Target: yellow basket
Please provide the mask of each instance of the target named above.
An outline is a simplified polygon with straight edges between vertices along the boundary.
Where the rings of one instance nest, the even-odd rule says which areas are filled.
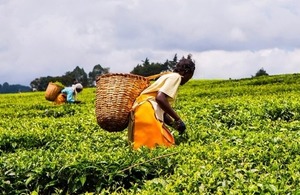
[[[63,87],[51,82],[50,82],[47,87],[45,94],[45,99],[49,101],[55,101],[55,100],[60,93],[63,88]]]
[[[96,111],[97,122],[101,128],[110,132],[116,132],[124,130],[128,126],[129,116],[132,106],[135,100],[138,96],[145,88],[149,86],[150,80],[145,77],[137,75],[131,74],[114,73],[110,73],[101,76],[97,78],[96,85],[96,106],[95,113]]]

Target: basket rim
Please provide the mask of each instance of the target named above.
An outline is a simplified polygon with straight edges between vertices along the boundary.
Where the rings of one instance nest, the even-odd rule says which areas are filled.
[[[54,82],[49,82],[48,85],[51,84],[51,85],[55,85],[59,87],[64,87]]]
[[[97,77],[96,81],[97,81],[101,78],[104,78],[113,76],[117,76],[128,77],[135,78],[147,81],[149,81],[149,79],[141,75],[139,75],[128,73],[107,73],[102,75],[101,75]]]

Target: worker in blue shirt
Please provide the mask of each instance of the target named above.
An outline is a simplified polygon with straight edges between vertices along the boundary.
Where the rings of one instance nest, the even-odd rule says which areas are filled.
[[[81,101],[77,100],[76,99],[77,94],[81,92],[83,89],[83,88],[82,84],[78,83],[76,84],[74,84],[70,87],[65,87],[58,96],[55,101],[56,104],[69,103],[81,103]]]

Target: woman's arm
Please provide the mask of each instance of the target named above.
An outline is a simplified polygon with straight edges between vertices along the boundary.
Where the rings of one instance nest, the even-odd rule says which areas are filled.
[[[180,120],[180,117],[179,116],[174,110],[171,106],[167,99],[168,96],[165,93],[158,91],[156,98],[156,101],[161,108],[171,117],[176,121]]]
[[[156,95],[156,100],[159,105],[165,112],[164,117],[165,123],[172,126],[179,131],[180,134],[184,133],[184,132],[186,129],[186,127],[184,123],[170,105],[167,99],[168,96],[162,92],[158,92],[157,97]],[[174,120],[175,121],[171,121],[170,117],[172,117]]]
[[[164,115],[164,119],[163,119],[165,124],[170,125],[168,126],[172,126],[174,123],[174,121],[165,111]]]

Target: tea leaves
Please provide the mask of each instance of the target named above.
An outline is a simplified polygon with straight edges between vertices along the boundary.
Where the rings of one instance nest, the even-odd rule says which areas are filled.
[[[132,150],[127,140],[127,132],[109,133],[100,128],[97,124],[95,114],[95,88],[84,89],[78,97],[84,104],[69,104],[56,106],[44,99],[44,92],[38,92],[15,94],[0,94],[0,194],[7,194],[300,194],[300,100],[299,91],[300,75],[294,74],[235,80],[193,80],[180,88],[175,107],[187,126],[187,132],[181,136],[173,129],[177,146],[169,148],[158,147],[152,150],[145,148],[138,150]]]

